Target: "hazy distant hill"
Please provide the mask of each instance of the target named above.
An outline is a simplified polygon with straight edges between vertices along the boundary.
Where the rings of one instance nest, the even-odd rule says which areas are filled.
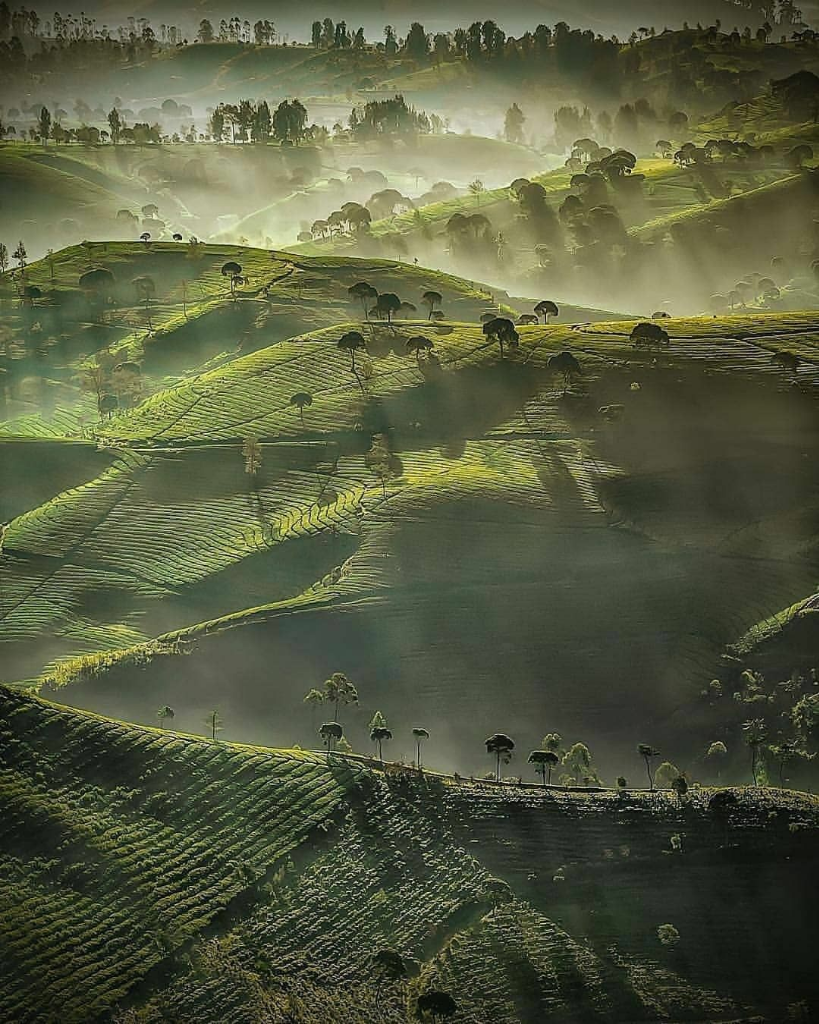
[[[431,0],[338,0],[308,9],[296,0],[281,0],[271,3],[255,0],[228,7],[215,0],[204,0],[194,10],[188,5],[149,0],[136,7],[119,2],[83,4],[75,0],[73,6],[103,14],[110,19],[139,13],[148,16],[161,14],[163,20],[170,21],[172,16],[185,25],[194,24],[203,16],[229,17],[236,10],[243,17],[264,17],[274,20],[281,31],[301,39],[308,37],[311,19],[329,16],[335,20],[344,19],[350,24],[362,24],[370,35],[380,34],[385,24],[393,22],[401,34],[412,20],[421,20],[429,30],[445,30],[477,20],[494,19],[508,32],[519,33],[541,22],[548,24],[564,21],[575,27],[587,27],[606,36],[611,33],[626,34],[638,26],[679,27],[683,20],[709,22],[719,19],[727,26],[762,23],[761,4],[754,3],[750,9],[727,0],[691,0],[681,3],[676,0],[630,0],[620,5],[594,0],[516,0],[500,7],[489,0],[478,0],[442,5]]]

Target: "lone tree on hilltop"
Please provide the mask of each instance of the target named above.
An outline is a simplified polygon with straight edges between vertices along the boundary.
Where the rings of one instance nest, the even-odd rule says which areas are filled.
[[[637,748],[638,754],[644,759],[648,778],[650,785],[650,790],[654,791],[654,778],[651,769],[651,760],[659,756],[661,752],[649,744],[640,743]]]
[[[343,351],[349,352],[351,361],[350,371],[355,374],[355,351],[366,350],[366,345],[364,337],[357,331],[351,331],[344,334],[337,343],[337,348]]]
[[[312,405],[313,401],[312,395],[307,392],[298,392],[289,398],[289,405],[298,409],[300,414],[302,429],[305,425],[304,418],[304,408]]]
[[[504,344],[514,349],[518,346],[520,336],[511,320],[504,317],[493,316],[491,319],[487,319],[482,328],[484,334],[487,338],[496,342],[500,348],[501,359],[504,359]]]
[[[341,725],[337,722],[323,723],[319,730],[319,733],[329,754],[343,737],[343,730]]]
[[[160,728],[164,728],[166,720],[174,718],[175,712],[170,706],[166,705],[157,710],[157,717],[159,720]]]
[[[435,1022],[441,1019],[448,1019],[453,1017],[457,1011],[458,1005],[452,996],[445,992],[437,990],[428,990],[419,996],[417,1002],[417,1014],[422,1020],[430,1019]]]
[[[507,734],[497,733],[486,739],[485,744],[488,754],[495,754],[496,762],[496,781],[500,781],[500,767],[501,761],[507,765],[511,760],[513,751],[516,743]]]
[[[206,720],[211,732],[211,738],[214,742],[217,738],[218,733],[223,729],[222,720],[217,710],[213,709],[207,717]]]
[[[412,729],[412,734],[415,740],[416,746],[416,767],[420,769],[421,767],[421,747],[422,741],[429,739],[430,734],[426,729],[418,727]]]
[[[536,750],[531,752],[528,758],[528,763],[533,764],[537,774],[541,775],[544,786],[551,783],[551,778],[553,770],[559,763],[559,757],[554,751],[546,750]]]
[[[544,320],[544,324],[548,324],[549,316],[559,316],[559,310],[556,304],[550,300],[543,300],[534,307],[534,311],[538,316],[542,316]]]
[[[428,307],[429,311],[429,319],[432,319],[433,315],[437,308],[442,305],[443,299],[441,293],[433,290],[428,290],[422,294],[422,303]]]

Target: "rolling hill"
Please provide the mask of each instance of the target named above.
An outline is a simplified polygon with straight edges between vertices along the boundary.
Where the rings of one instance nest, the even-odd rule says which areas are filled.
[[[818,997],[812,959],[817,924],[809,909],[819,818],[817,798],[780,791],[698,790],[681,802],[664,794],[566,792],[470,783],[333,754],[239,746],[115,722],[1,689],[0,720],[3,748],[0,884],[6,909],[0,928],[0,1015],[14,1021],[203,1021],[398,1022],[416,1018],[427,992],[444,992],[455,1000],[459,1022],[719,1021],[809,1019]]]
[[[368,714],[381,709],[391,721],[441,721],[441,766],[478,770],[481,738],[501,726],[532,747],[549,727],[587,741],[608,778],[630,765],[627,752],[646,731],[683,763],[697,764],[716,731],[734,728],[732,713],[697,703],[707,680],[724,675],[726,687],[742,667],[726,661],[731,644],[779,611],[814,593],[818,492],[810,470],[816,453],[817,322],[809,312],[662,320],[671,344],[660,351],[635,349],[631,321],[521,326],[519,347],[502,352],[474,321],[495,301],[503,311],[512,300],[477,285],[415,266],[224,247],[110,243],[66,250],[28,271],[45,288],[35,305],[15,303],[0,457],[7,470],[0,612],[5,683],[59,687],[59,700],[134,721],[152,722],[156,707],[170,700],[181,726],[194,731],[209,707],[220,707],[231,736],[271,745],[313,744],[315,731],[302,695],[333,671],[344,670],[360,684],[362,706],[346,727],[353,744],[366,744]],[[424,289],[439,289],[445,319],[363,323],[346,289],[361,278],[418,302]],[[100,370],[103,389],[120,386],[108,373],[118,359],[130,366],[121,408],[99,419],[93,391],[77,385]],[[79,274],[95,263],[112,269],[115,304],[102,312],[78,287]],[[350,329],[363,329],[367,343],[354,362],[335,342]],[[549,360],[563,350],[575,354],[581,374],[564,382]],[[219,268],[229,259],[240,260],[247,281],[232,293]],[[25,345],[34,325],[56,339],[35,361]],[[158,287],[151,302],[138,301],[130,282],[149,272]],[[740,781],[748,773],[742,746],[732,741],[728,775]],[[411,355],[405,342],[420,333],[431,341],[433,358]],[[795,373],[772,358],[784,349],[799,356]],[[512,705],[493,686],[500,677],[515,695]],[[380,452],[389,451],[389,471],[376,473]],[[290,400],[302,391],[311,399],[301,412]],[[625,703],[633,710],[627,722],[612,713]],[[809,651],[799,652],[798,668],[811,668]]]

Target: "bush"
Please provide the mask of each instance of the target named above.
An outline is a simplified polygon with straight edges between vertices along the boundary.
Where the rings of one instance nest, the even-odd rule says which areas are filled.
[[[669,947],[674,947],[679,943],[680,937],[680,932],[672,925],[668,923],[659,926],[657,930],[657,936],[662,945]]]

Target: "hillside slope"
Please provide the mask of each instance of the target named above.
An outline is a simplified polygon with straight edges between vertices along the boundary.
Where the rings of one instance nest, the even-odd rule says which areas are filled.
[[[53,374],[57,406],[5,421],[0,456],[9,469],[0,602],[4,681],[61,687],[61,700],[132,720],[151,722],[157,707],[170,700],[182,728],[196,729],[207,708],[220,707],[232,736],[274,745],[313,744],[316,730],[302,701],[305,691],[335,671],[346,670],[361,686],[363,708],[346,725],[353,744],[367,745],[367,715],[381,709],[392,721],[440,721],[443,764],[478,769],[482,738],[502,726],[526,749],[551,727],[590,743],[606,776],[632,772],[628,753],[646,732],[684,763],[696,762],[723,722],[693,710],[707,681],[721,674],[726,648],[758,623],[813,593],[818,568],[815,397],[818,374],[815,319],[807,312],[664,321],[671,343],[660,351],[635,348],[631,322],[519,327],[520,346],[502,351],[474,322],[490,300],[477,286],[419,268],[222,247],[132,246],[90,247],[114,269],[121,302],[96,323],[76,285],[82,249],[54,256],[63,322],[75,340],[74,373],[96,365],[85,345],[119,329],[121,356],[140,361],[145,398],[97,419],[92,395],[68,390],[59,346],[53,360],[24,363],[12,402],[29,387],[26,367]],[[363,276],[415,299],[431,285],[440,287],[445,320],[360,323],[346,288]],[[161,290],[147,309],[118,284],[150,268]],[[230,256],[239,258],[250,281],[232,293],[219,268]],[[581,372],[565,382],[549,361],[563,350],[574,354]],[[336,342],[353,327],[367,336],[354,364]],[[729,778],[748,778],[742,746],[733,743]],[[431,357],[407,351],[407,340],[420,334],[432,343]],[[785,348],[800,359],[794,374],[772,358]],[[18,310],[22,322],[46,315],[45,305]],[[391,457],[386,474],[371,462],[380,449]],[[462,715],[476,691],[488,695],[470,716]],[[508,678],[512,705],[492,684]],[[633,709],[628,721],[613,713],[626,701]],[[300,411],[290,400],[301,392],[311,399]],[[180,281],[193,276],[184,310]],[[241,324],[241,346],[223,350]],[[150,315],[152,335],[137,325]],[[44,473],[26,471],[40,458]]]
[[[774,792],[736,791],[736,805],[720,812],[712,790],[698,792],[681,804],[665,796],[565,793],[475,786],[407,770],[379,770],[339,756],[232,746],[115,723],[2,690],[0,696],[2,747],[0,882],[7,911],[0,927],[1,1015],[16,1022],[118,1020],[363,1022],[412,1020],[419,995],[436,988],[455,998],[458,1022],[734,1020],[756,1013],[764,1020],[783,1020],[788,1006],[816,1009],[816,985],[811,963],[818,927],[808,911],[809,866],[817,857],[817,798]],[[379,982],[373,958],[387,947],[403,956],[407,978]],[[657,939],[660,925],[673,925],[678,938],[666,947]]]

